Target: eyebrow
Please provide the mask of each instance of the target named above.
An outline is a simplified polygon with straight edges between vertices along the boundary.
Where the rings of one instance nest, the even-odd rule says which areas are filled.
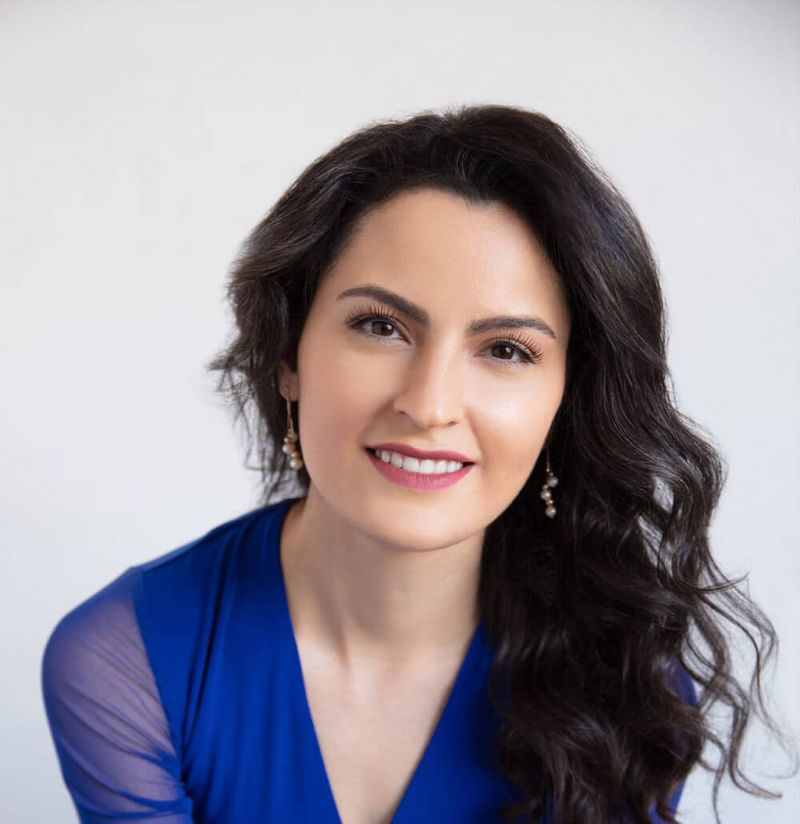
[[[374,284],[366,284],[346,289],[338,295],[337,301],[348,297],[362,296],[369,297],[384,302],[421,325],[426,327],[430,325],[430,318],[428,313],[421,307],[396,293]],[[535,316],[522,316],[499,315],[472,320],[467,327],[466,332],[468,336],[476,335],[492,329],[505,328],[513,329],[518,328],[529,328],[541,331],[553,338],[557,339],[555,332],[544,320]]]

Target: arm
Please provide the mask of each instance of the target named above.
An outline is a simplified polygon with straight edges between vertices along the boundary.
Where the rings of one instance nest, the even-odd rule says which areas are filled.
[[[138,627],[130,586],[135,571],[131,569],[62,618],[47,641],[42,664],[42,688],[47,715],[62,773],[82,824],[95,824],[117,820],[157,820],[162,824],[192,824],[192,803],[182,787],[178,755]]]

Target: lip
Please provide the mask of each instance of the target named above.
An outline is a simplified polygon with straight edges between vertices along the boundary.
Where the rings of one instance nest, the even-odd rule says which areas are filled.
[[[369,449],[365,449],[367,455],[375,468],[383,477],[392,482],[399,485],[422,491],[430,491],[442,489],[452,486],[460,480],[473,469],[474,463],[465,464],[461,469],[451,473],[435,474],[424,474],[416,472],[412,472],[385,462],[372,453]]]
[[[447,450],[434,450],[424,451],[405,444],[394,442],[389,442],[366,447],[371,450],[384,450],[397,452],[401,454],[420,459],[445,460],[454,460],[463,463],[474,464],[472,460],[463,454]]]

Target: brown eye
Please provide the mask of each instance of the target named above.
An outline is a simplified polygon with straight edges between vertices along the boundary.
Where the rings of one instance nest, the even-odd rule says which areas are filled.
[[[385,337],[391,334],[393,330],[393,324],[387,321],[383,320],[373,320],[370,327],[373,333],[381,337]],[[381,327],[385,332],[388,327],[388,333],[386,336],[377,330]]]
[[[509,360],[513,359],[514,351],[520,351],[508,344],[502,343],[500,344],[494,344],[491,348],[496,351],[499,350],[503,350],[509,357],[501,357],[502,360]]]
[[[349,315],[346,319],[347,326],[354,329],[360,334],[370,337],[391,340],[393,333],[397,333],[402,338],[400,331],[400,321],[391,314],[378,310],[358,310]]]
[[[508,366],[515,367],[539,363],[542,358],[542,351],[530,341],[523,339],[519,339],[512,337],[493,341],[488,344],[487,349],[493,352],[501,350],[505,355],[493,358]],[[519,356],[517,359],[513,358],[515,354]]]

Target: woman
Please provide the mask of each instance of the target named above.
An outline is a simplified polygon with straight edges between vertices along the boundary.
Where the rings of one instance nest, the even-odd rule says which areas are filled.
[[[722,619],[756,631],[759,673],[773,649],[770,621],[717,569],[706,534],[723,482],[722,459],[675,408],[668,392],[662,297],[652,253],[631,208],[564,130],[541,114],[505,106],[478,106],[371,125],[347,138],[304,171],[249,237],[228,286],[238,335],[211,364],[249,431],[264,485],[263,505],[148,563],[133,567],[62,619],[48,643],[42,668],[47,711],[66,782],[85,823],[126,817],[173,822],[537,822],[673,822],[683,783],[708,741],[721,751],[717,774],[727,771],[746,790],[759,792],[739,771],[739,747],[757,691],[747,692],[732,677]],[[718,701],[735,710],[724,742],[710,728],[707,710]]]

